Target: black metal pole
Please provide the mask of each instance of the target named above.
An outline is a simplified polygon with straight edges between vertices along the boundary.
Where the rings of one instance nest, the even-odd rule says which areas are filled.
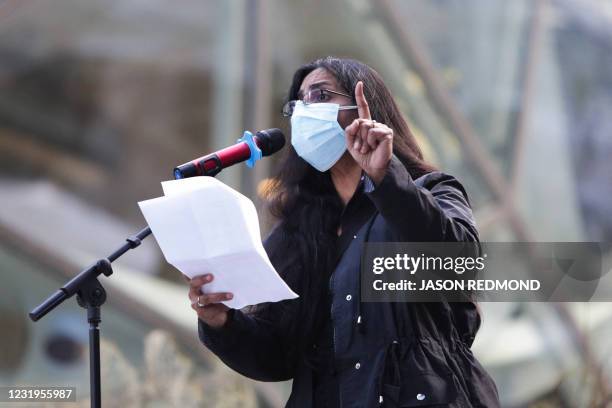
[[[126,239],[126,241],[123,245],[110,255],[107,258],[111,263],[122,255],[129,250],[138,247],[141,243],[141,241],[151,234],[151,229],[147,226],[133,236]]]
[[[100,372],[101,368],[100,361],[100,331],[98,325],[101,320],[100,316],[101,310],[99,306],[88,306],[88,320],[90,325],[89,330],[90,372],[90,406],[93,408],[101,408],[101,377]]]

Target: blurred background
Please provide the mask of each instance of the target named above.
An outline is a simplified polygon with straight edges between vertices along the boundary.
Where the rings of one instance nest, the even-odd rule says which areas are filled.
[[[376,69],[387,82],[430,161],[461,180],[469,193],[483,241],[610,241],[612,237],[612,0],[316,0],[184,0],[177,3],[159,0],[0,0],[0,328],[0,385],[73,385],[82,406],[88,406],[88,334],[85,313],[72,299],[34,325],[26,313],[85,266],[108,254],[145,224],[136,202],[161,195],[160,181],[171,179],[173,166],[235,142],[244,131],[278,127],[291,134],[280,112],[294,70],[306,61],[328,55],[358,58]],[[289,395],[290,383],[256,383],[233,373],[198,343],[195,317],[188,304],[187,289],[178,271],[167,265],[154,239],[149,239],[114,264],[115,275],[102,279],[110,298],[103,311],[102,338],[103,402],[107,407],[280,407]],[[602,407],[612,403],[612,304],[483,303],[484,323],[472,349],[497,382],[504,407]],[[223,171],[218,178],[252,198],[261,209],[261,193],[278,164],[279,155],[259,162],[253,171],[242,164]],[[262,234],[267,232],[271,220],[261,211]]]

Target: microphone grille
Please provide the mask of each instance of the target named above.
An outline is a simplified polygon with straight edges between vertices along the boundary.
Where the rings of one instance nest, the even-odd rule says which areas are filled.
[[[262,130],[256,133],[255,137],[256,135],[258,141],[257,145],[262,151],[263,156],[268,156],[275,153],[284,147],[285,143],[285,137],[283,133],[280,129],[276,128],[272,128],[270,129]]]

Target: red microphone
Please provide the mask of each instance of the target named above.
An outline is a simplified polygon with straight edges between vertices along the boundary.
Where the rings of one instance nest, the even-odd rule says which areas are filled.
[[[222,169],[244,161],[250,160],[251,166],[257,158],[253,158],[253,151],[254,147],[247,141],[239,141],[238,143],[210,154],[193,160],[179,166],[174,169],[174,175],[175,179],[179,179],[197,176],[214,176],[219,173]],[[280,150],[285,145],[285,138],[281,130],[276,128],[258,131],[253,139],[262,156],[268,156]]]

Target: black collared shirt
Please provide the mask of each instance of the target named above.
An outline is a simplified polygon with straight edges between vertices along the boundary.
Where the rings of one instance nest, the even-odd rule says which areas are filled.
[[[313,407],[339,407],[339,386],[333,365],[334,358],[333,347],[333,328],[331,318],[331,303],[332,293],[328,292],[323,298],[317,312],[318,318],[322,323],[321,329],[317,335],[310,358],[310,364],[313,369]],[[374,186],[371,180],[364,174],[354,194],[341,213],[339,221],[341,232],[337,239],[335,264],[337,264],[352,240],[356,238],[356,233],[375,212],[376,208],[372,202],[365,193],[373,191]]]

